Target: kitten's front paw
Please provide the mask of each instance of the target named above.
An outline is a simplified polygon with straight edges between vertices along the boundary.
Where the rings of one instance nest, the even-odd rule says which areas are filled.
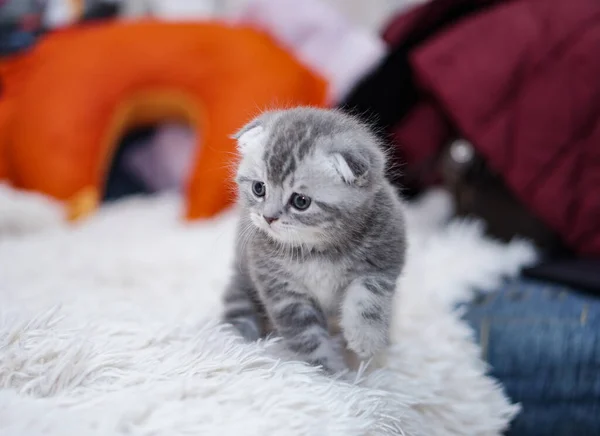
[[[350,320],[349,322],[342,322],[343,335],[347,343],[347,347],[358,355],[361,359],[365,360],[370,358],[382,351],[388,346],[389,342],[387,330]]]
[[[235,328],[236,332],[240,334],[246,341],[251,342],[257,341],[261,336],[259,327],[252,319],[245,317],[241,317],[228,320],[226,321],[230,324]]]
[[[309,360],[309,363],[315,366],[321,366],[325,372],[334,375],[348,370],[348,367],[345,362],[342,355],[338,356],[335,356],[324,359],[318,358]]]

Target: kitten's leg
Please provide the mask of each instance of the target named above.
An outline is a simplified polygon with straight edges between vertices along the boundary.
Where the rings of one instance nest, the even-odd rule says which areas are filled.
[[[277,331],[284,338],[289,349],[294,352],[303,360],[315,366],[321,366],[327,371],[333,373],[342,371],[347,368],[340,350],[337,350],[327,328],[327,319],[323,312],[315,301],[307,294],[290,291],[286,289],[286,283],[271,283],[272,287],[265,290],[267,300],[266,309]]]
[[[341,311],[341,327],[349,348],[355,352],[363,359],[369,358],[381,351],[388,345],[395,281],[385,277],[368,277],[353,281],[346,292]]]
[[[256,297],[256,292],[250,279],[247,275],[237,270],[233,279],[226,290],[224,296],[224,313],[223,320],[228,323],[234,326],[239,333],[248,341],[254,341],[259,339],[263,334],[263,327],[262,319],[264,315],[262,308]]]

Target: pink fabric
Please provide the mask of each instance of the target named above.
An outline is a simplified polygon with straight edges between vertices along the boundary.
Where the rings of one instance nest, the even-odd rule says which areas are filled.
[[[142,147],[132,149],[123,157],[125,166],[138,178],[143,181],[150,190],[155,191],[170,190],[179,191],[182,187],[187,176],[190,172],[193,154],[197,152],[195,148],[195,134],[188,126],[176,124],[165,124],[159,128],[152,138]]]
[[[330,84],[329,99],[332,105],[340,101],[361,77],[377,64],[385,56],[386,46],[379,36],[359,27],[355,26],[333,7],[318,0],[250,0],[238,18],[239,23],[250,25],[263,30],[279,41],[308,66],[328,80]]]

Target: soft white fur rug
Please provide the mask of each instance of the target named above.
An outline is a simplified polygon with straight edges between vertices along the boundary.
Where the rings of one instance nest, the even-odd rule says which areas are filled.
[[[231,271],[235,210],[211,222],[185,224],[179,221],[180,203],[176,197],[133,199],[108,207],[80,226],[64,225],[59,206],[36,195],[18,193],[0,184],[0,416],[0,435],[95,435],[338,436],[403,434],[408,435],[493,435],[501,433],[518,408],[508,402],[497,383],[484,375],[486,369],[468,326],[461,321],[453,305],[471,298],[472,289],[492,290],[504,276],[515,275],[520,267],[536,257],[531,246],[519,240],[505,246],[485,238],[478,223],[458,222],[442,225],[449,212],[448,197],[436,191],[408,210],[410,249],[404,276],[400,281],[392,345],[382,369],[358,374],[354,381],[334,380],[301,363],[288,360],[275,339],[257,344],[242,344],[229,331],[216,323],[221,310],[220,296]]]

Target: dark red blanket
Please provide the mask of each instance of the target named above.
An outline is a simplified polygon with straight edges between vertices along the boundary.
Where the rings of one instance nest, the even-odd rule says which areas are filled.
[[[566,244],[582,255],[600,255],[600,0],[514,0],[510,1],[456,0],[435,0],[394,19],[384,34],[393,50],[375,76],[376,85],[358,86],[358,93],[371,93],[371,105],[376,94],[375,110],[385,115],[378,117],[382,128],[391,130],[409,167],[424,164],[455,136],[468,139],[523,203],[561,236]],[[368,86],[379,86],[392,77],[403,82],[379,93]],[[402,103],[393,110],[394,98]]]

